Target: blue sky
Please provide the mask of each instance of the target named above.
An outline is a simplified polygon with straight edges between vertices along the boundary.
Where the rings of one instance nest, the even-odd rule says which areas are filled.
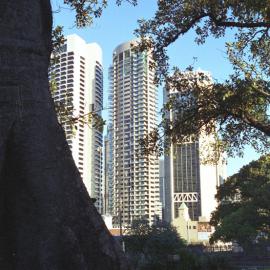
[[[125,2],[119,7],[114,4],[115,0],[109,0],[109,7],[105,9],[101,18],[95,20],[92,26],[82,29],[77,29],[74,25],[74,13],[65,7],[59,12],[54,12],[54,25],[64,25],[64,32],[66,35],[75,33],[79,35],[89,43],[94,42],[98,43],[101,47],[103,51],[104,83],[104,107],[107,107],[108,77],[108,69],[112,60],[112,53],[115,47],[119,44],[134,38],[133,32],[137,25],[137,20],[143,18],[150,18],[154,13],[156,9],[156,0],[138,0],[139,4],[135,7]],[[194,32],[191,31],[179,40],[168,49],[171,64],[184,68],[194,62],[192,58],[197,57],[195,68],[210,71],[214,79],[223,80],[231,73],[231,67],[226,57],[225,40],[231,39],[231,33],[227,33],[225,38],[218,39],[208,38],[205,44],[199,46],[195,44],[194,39],[195,37]],[[252,160],[257,159],[259,155],[248,148],[243,158],[228,159],[228,164],[227,173],[230,175],[238,171],[238,169]],[[53,9],[57,10],[59,6],[63,6],[63,0],[52,0]],[[160,88],[159,93],[159,108],[162,104],[162,91]],[[107,118],[107,111],[102,114]]]

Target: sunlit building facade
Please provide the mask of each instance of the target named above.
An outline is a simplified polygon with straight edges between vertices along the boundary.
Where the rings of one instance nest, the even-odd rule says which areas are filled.
[[[113,51],[113,63],[110,69],[110,74],[112,101],[112,137],[113,149],[112,158],[113,176],[112,180],[113,184],[113,207],[114,225],[128,226],[135,219],[140,218],[144,218],[152,222],[157,216],[161,217],[161,207],[159,189],[159,162],[157,157],[153,156],[143,156],[138,153],[140,147],[139,142],[141,138],[149,133],[157,124],[157,91],[154,81],[154,71],[149,68],[153,60],[149,52],[137,52],[132,49],[137,40],[121,44]]]
[[[92,121],[88,118],[89,113],[94,112],[101,117],[101,112],[103,104],[103,80],[102,51],[98,44],[94,43],[88,44],[79,36],[74,34],[66,37],[65,43],[60,50],[58,55],[59,59],[50,69],[50,77],[56,82],[57,88],[52,94],[55,101],[58,105],[64,105],[67,116],[66,120],[62,124],[65,131],[68,144],[72,152],[73,157],[81,175],[90,196],[96,199],[95,204],[100,213],[102,210],[103,193],[102,174],[102,145],[103,143],[102,132],[94,127]],[[80,119],[73,124],[69,121],[72,118]]]

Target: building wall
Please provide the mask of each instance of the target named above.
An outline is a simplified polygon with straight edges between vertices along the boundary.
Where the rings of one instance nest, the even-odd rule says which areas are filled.
[[[113,63],[110,70],[112,101],[112,126],[113,158],[112,162],[113,166],[113,198],[114,222],[120,224],[127,225],[131,223],[133,219],[144,217],[150,221],[153,221],[155,215],[160,215],[161,209],[159,190],[159,166],[158,159],[154,156],[149,156],[148,160],[145,156],[138,155],[139,145],[139,140],[157,126],[157,90],[153,82],[154,78],[154,71],[149,69],[150,62],[152,61],[150,53],[138,53],[131,49],[136,40],[120,44],[113,52]]]
[[[57,84],[57,91],[53,92],[53,97],[56,102],[63,102],[64,105],[69,108],[68,117],[63,125],[66,135],[67,141],[71,150],[75,162],[83,179],[85,185],[90,196],[97,199],[96,204],[97,208],[101,213],[102,205],[102,133],[93,127],[93,122],[89,122],[88,113],[94,111],[101,116],[101,111],[103,104],[103,81],[102,58],[102,52],[100,47],[95,43],[87,44],[83,39],[76,35],[70,35],[66,37],[66,41],[59,53],[59,62],[52,66],[50,73],[51,77],[54,77]],[[71,124],[69,119],[73,117],[81,119],[75,125]]]
[[[107,133],[104,140],[104,210],[104,215],[108,214],[112,215],[113,211],[113,176],[112,155],[112,131],[111,124],[110,122],[107,129]]]
[[[178,214],[176,218],[172,220],[172,224],[176,229],[180,237],[185,240],[189,244],[208,244],[211,235],[214,231],[214,228],[209,225],[209,221],[208,223],[205,218],[199,217],[198,220],[194,221],[190,219],[189,214],[188,208],[185,203],[182,203],[177,210]]]
[[[169,222],[178,217],[178,208],[183,202],[188,206],[190,218],[194,221],[199,219],[200,216],[204,216],[208,221],[210,218],[211,212],[215,209],[216,205],[215,195],[218,187],[225,177],[225,166],[224,159],[222,156],[217,165],[209,163],[205,163],[206,158],[216,154],[212,145],[215,141],[214,134],[206,135],[203,132],[196,138],[181,144],[176,143],[170,145],[169,154],[165,156],[165,211],[165,219]],[[164,93],[165,101],[166,103],[170,96],[175,95],[176,90],[173,90],[169,93]],[[175,117],[171,111],[167,117],[172,120]],[[196,76],[196,72],[194,73],[190,73],[186,76]]]
[[[192,220],[196,220],[201,214],[201,203],[198,199],[201,189],[200,185],[200,181],[199,150],[199,146],[198,142],[189,142],[181,145],[175,144],[171,146],[173,150],[172,168],[173,170],[172,174],[173,186],[173,194],[185,194],[186,197],[191,196],[191,198],[181,199],[175,199],[174,195],[174,216],[177,216],[178,208],[182,202],[184,200],[189,209],[189,214]]]
[[[160,182],[159,180],[160,190],[160,199],[162,206],[162,219],[164,219],[164,215],[165,201],[165,181],[164,164],[164,159],[160,159],[159,162],[159,176]]]
[[[107,190],[107,213],[113,215],[114,209],[113,211],[114,204],[113,206],[114,192],[114,176],[113,178],[114,172],[114,166],[113,151],[114,142],[113,138],[114,134],[113,127],[113,120],[114,110],[113,103],[114,105],[113,98],[114,82],[113,77],[114,79],[114,73],[113,66],[110,66],[109,71],[109,87],[108,104],[109,110],[108,108],[109,116],[109,117],[106,136],[108,140],[108,146],[106,150],[106,157],[107,155],[106,162],[107,162],[105,174],[107,183],[104,185],[107,185],[108,189]]]

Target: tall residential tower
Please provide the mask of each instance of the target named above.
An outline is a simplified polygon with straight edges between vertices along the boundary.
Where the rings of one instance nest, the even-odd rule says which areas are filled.
[[[74,34],[66,37],[66,41],[59,53],[59,60],[52,66],[50,74],[54,79],[57,85],[57,90],[53,92],[53,97],[56,102],[62,102],[67,110],[68,117],[66,121],[63,125],[66,135],[67,141],[72,152],[73,157],[85,184],[90,196],[96,199],[96,207],[101,213],[102,207],[102,132],[94,128],[93,124],[89,120],[87,116],[92,111],[101,116],[101,111],[103,104],[103,80],[102,53],[101,48],[95,43],[88,44],[81,38]],[[80,118],[75,124],[75,126],[71,125],[68,119],[73,118]]]
[[[147,157],[139,155],[138,151],[140,146],[139,142],[141,138],[149,133],[157,124],[157,90],[154,83],[154,71],[149,68],[153,60],[149,52],[137,52],[133,50],[134,46],[138,41],[134,40],[120,45],[113,51],[113,63],[110,69],[111,88],[112,100],[112,131],[113,153],[112,157],[113,177],[113,197],[114,221],[115,225],[129,225],[134,219],[141,218],[145,218],[151,222],[157,216],[161,216],[161,207],[159,191],[159,164],[158,159],[154,156]]]

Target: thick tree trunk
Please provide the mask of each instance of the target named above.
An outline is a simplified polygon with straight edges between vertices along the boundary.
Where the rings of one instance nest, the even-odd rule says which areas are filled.
[[[0,0],[0,136],[0,270],[69,270],[128,269],[124,257],[119,248],[110,235],[89,197],[76,168],[62,130],[57,121],[48,87],[48,77],[47,72],[50,52],[51,12],[49,0]]]

